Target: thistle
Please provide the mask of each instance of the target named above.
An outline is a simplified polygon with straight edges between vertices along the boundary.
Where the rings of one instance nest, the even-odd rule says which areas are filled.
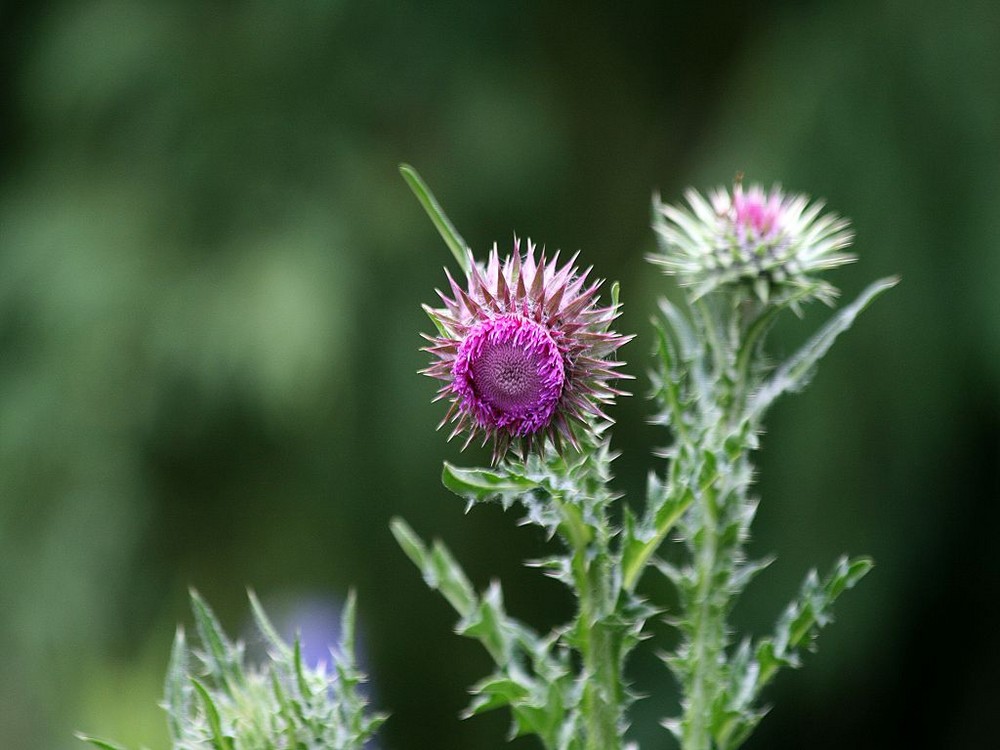
[[[753,184],[746,192],[738,177],[732,189],[717,188],[706,198],[692,188],[685,192],[688,207],[667,205],[654,198],[654,228],[661,242],[661,253],[650,256],[650,260],[669,274],[676,275],[695,300],[723,286],[745,285],[762,303],[791,301],[796,307],[799,301],[814,297],[829,304],[837,297],[837,289],[814,274],[854,261],[855,256],[841,251],[854,239],[848,222],[832,213],[822,214],[823,202],[812,202],[805,195],[785,195],[777,185],[766,193],[760,185]]]
[[[341,621],[342,641],[338,650],[330,653],[329,663],[312,666],[304,663],[302,645],[297,636],[291,646],[281,638],[254,594],[250,592],[250,601],[257,630],[268,652],[262,665],[248,665],[243,643],[229,639],[208,604],[192,589],[191,602],[200,648],[191,648],[182,628],[177,631],[167,672],[162,707],[166,710],[171,750],[363,750],[387,717],[371,712],[362,687],[366,679],[357,666],[354,650],[355,599],[353,593],[348,599]],[[125,750],[124,746],[84,734],[76,736],[100,750]]]
[[[523,509],[523,522],[541,527],[562,549],[534,565],[568,586],[579,604],[572,620],[539,634],[506,613],[499,582],[480,595],[442,542],[427,545],[399,518],[392,527],[400,546],[460,615],[459,633],[481,641],[496,663],[495,672],[475,686],[468,716],[503,706],[511,708],[514,735],[535,734],[547,750],[625,750],[631,694],[626,675],[629,654],[647,633],[646,620],[664,610],[643,600],[638,588],[648,570],[664,575],[676,590],[676,607],[667,614],[679,637],[663,658],[680,686],[681,700],[662,722],[683,750],[737,750],[766,713],[761,694],[782,668],[795,668],[821,629],[831,622],[833,602],[872,568],[868,557],[841,558],[823,578],[812,570],[768,636],[739,638],[728,619],[737,598],[771,559],[749,560],[746,547],[758,500],[750,493],[755,470],[751,462],[768,408],[782,394],[802,389],[822,356],[873,299],[897,283],[894,278],[876,282],[824,324],[797,352],[777,363],[766,353],[766,336],[778,314],[815,298],[831,304],[838,292],[816,274],[851,261],[849,224],[803,196],[737,184],[706,197],[688,190],[686,207],[654,202],[654,225],[661,247],[651,260],[679,281],[684,299],[676,305],[662,296],[655,324],[656,363],[652,373],[654,422],[670,431],[670,447],[656,452],[668,465],[651,472],[643,510],[613,507],[620,495],[609,486],[613,453],[604,423],[574,441],[569,424],[607,418],[600,406],[618,393],[609,383],[619,363],[607,359],[627,339],[607,330],[617,311],[617,294],[605,309],[592,300],[597,288],[566,265],[534,260],[534,247],[501,262],[495,249],[484,268],[475,265],[462,240],[416,173],[406,166],[402,172],[468,277],[467,290],[448,277],[452,293],[441,310],[428,310],[440,330],[427,349],[437,358],[426,373],[445,381],[438,395],[453,402],[444,422],[455,421],[455,431],[494,437],[501,456],[511,440],[522,440],[536,450],[521,459],[510,457],[493,469],[444,467],[442,483],[472,506],[489,501]],[[547,450],[562,440],[573,442],[575,453]],[[659,557],[662,547],[673,542],[670,562]]]
[[[522,455],[542,450],[547,440],[559,451],[565,441],[578,450],[578,429],[587,429],[594,419],[611,422],[603,407],[625,393],[611,385],[612,380],[627,377],[616,371],[623,363],[611,357],[629,338],[609,330],[620,308],[616,302],[601,307],[597,294],[603,282],[589,279],[591,268],[579,273],[575,266],[576,255],[560,267],[558,251],[550,260],[543,254],[536,260],[536,247],[529,239],[523,256],[517,238],[512,253],[502,260],[495,244],[484,267],[478,265],[466,250],[467,284],[460,286],[446,269],[451,296],[438,291],[444,308],[423,307],[438,328],[438,336],[426,336],[434,362],[421,372],[442,381],[436,400],[447,399],[452,403],[440,425],[453,423],[451,438],[465,431],[467,445],[478,436],[494,444],[494,463],[518,443]]]

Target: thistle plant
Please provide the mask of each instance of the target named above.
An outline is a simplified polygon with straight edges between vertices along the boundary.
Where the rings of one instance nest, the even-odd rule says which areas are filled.
[[[661,296],[653,323],[652,421],[663,428],[669,445],[653,452],[659,463],[649,473],[644,503],[624,505],[612,482],[611,408],[627,375],[617,353],[633,337],[612,330],[621,308],[617,283],[601,298],[603,283],[576,264],[516,239],[506,255],[496,246],[478,261],[417,173],[404,165],[402,173],[454,256],[461,277],[446,271],[447,290],[438,293],[443,307],[424,306],[436,330],[425,336],[430,362],[424,373],[440,382],[437,399],[448,403],[440,427],[450,425],[451,435],[492,444],[492,466],[464,469],[445,462],[441,481],[471,507],[493,501],[518,512],[554,544],[550,556],[527,563],[566,585],[577,603],[570,620],[540,633],[507,613],[499,581],[478,592],[442,541],[427,545],[402,519],[393,519],[391,531],[430,587],[439,591],[459,615],[458,633],[481,642],[495,664],[493,672],[474,685],[467,717],[506,707],[512,716],[511,736],[534,735],[546,750],[635,750],[625,739],[634,695],[628,678],[629,656],[651,634],[650,619],[663,618],[680,635],[663,660],[680,688],[680,706],[662,705],[663,724],[682,750],[736,750],[766,714],[763,691],[784,667],[797,667],[820,630],[831,622],[834,602],[873,567],[868,557],[840,558],[823,577],[811,570],[767,637],[739,637],[728,620],[736,600],[773,558],[749,559],[746,548],[757,505],[752,462],[767,411],[779,396],[804,388],[822,356],[873,300],[897,282],[883,278],[833,314],[799,350],[781,361],[769,359],[766,334],[785,309],[801,315],[812,301],[834,306],[838,291],[819,274],[855,259],[845,251],[852,239],[848,223],[807,198],[756,186],[687,193],[686,207],[653,200],[653,224],[659,247],[648,259],[678,283],[680,302]],[[164,699],[173,750],[360,750],[385,718],[368,711],[353,653],[353,597],[344,612],[342,645],[327,668],[305,666],[298,640],[290,647],[280,638],[252,594],[255,622],[268,647],[269,660],[258,668],[246,666],[242,644],[228,640],[206,603],[194,593],[192,602],[201,649],[191,651],[181,630],[175,639]],[[646,600],[639,585],[648,572],[665,577],[677,591],[673,607]],[[104,750],[123,750],[113,743],[82,735],[82,739]]]
[[[342,642],[328,665],[311,666],[303,662],[302,647],[298,637],[289,646],[278,634],[255,595],[249,594],[255,623],[267,649],[267,661],[258,667],[247,665],[242,643],[229,640],[211,609],[197,593],[192,591],[191,602],[201,649],[190,649],[182,628],[177,631],[167,672],[163,705],[166,712],[172,750],[361,750],[386,717],[370,712],[360,687],[365,678],[356,665],[354,646],[355,603],[353,595],[348,599],[341,621]],[[79,738],[103,750],[125,750],[118,744],[81,734]]]
[[[662,296],[654,323],[653,421],[668,432],[669,448],[656,452],[666,463],[650,472],[643,510],[613,507],[621,498],[612,486],[611,403],[620,395],[618,349],[631,338],[610,330],[619,310],[618,285],[612,285],[607,303],[597,297],[601,284],[575,269],[576,255],[565,266],[515,242],[511,255],[501,258],[495,245],[484,263],[477,261],[417,173],[405,165],[401,172],[445,240],[465,278],[457,282],[448,271],[444,308],[425,308],[437,329],[426,348],[432,360],[425,373],[444,382],[437,397],[450,403],[441,425],[452,423],[452,434],[493,443],[492,467],[461,468],[445,463],[442,483],[472,506],[492,502],[519,509],[523,522],[540,527],[558,546],[550,557],[529,563],[568,586],[577,604],[571,620],[540,634],[506,613],[499,581],[479,594],[443,542],[426,545],[402,519],[393,520],[392,529],[404,551],[459,615],[458,633],[479,640],[495,662],[495,672],[473,686],[468,716],[503,707],[511,710],[513,736],[532,734],[549,750],[610,750],[627,747],[628,708],[635,699],[626,676],[629,654],[647,636],[649,618],[663,617],[679,631],[679,644],[664,658],[683,695],[679,710],[664,706],[664,724],[683,750],[731,750],[741,746],[765,713],[761,693],[783,667],[797,667],[819,630],[830,622],[834,601],[871,569],[869,558],[840,558],[823,578],[811,571],[767,638],[737,637],[727,619],[739,595],[772,558],[750,560],[745,549],[758,502],[752,493],[752,458],[768,407],[782,394],[801,390],[832,343],[876,297],[896,283],[894,278],[877,282],[836,313],[796,352],[780,363],[768,359],[765,336],[786,308],[800,314],[811,300],[832,304],[838,292],[819,273],[854,260],[845,250],[852,238],[847,222],[801,196],[737,184],[704,197],[690,190],[686,207],[653,202],[653,223],[660,249],[648,259],[678,282],[684,301],[675,304]],[[677,591],[677,610],[668,611],[639,594],[638,585],[649,570],[667,577]]]

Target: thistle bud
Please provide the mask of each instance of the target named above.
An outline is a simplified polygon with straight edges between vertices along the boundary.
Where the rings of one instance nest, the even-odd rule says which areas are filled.
[[[718,188],[706,198],[693,189],[686,192],[687,206],[666,205],[655,199],[653,225],[658,237],[660,251],[649,258],[666,273],[677,276],[682,285],[691,288],[695,300],[721,287],[743,287],[763,302],[796,303],[810,299],[820,299],[830,305],[838,293],[834,286],[816,277],[818,273],[853,261],[856,257],[842,251],[851,244],[853,237],[848,221],[832,213],[822,213],[823,205],[803,195],[785,195],[777,185],[768,192],[755,183],[746,190],[738,179],[732,189]]]

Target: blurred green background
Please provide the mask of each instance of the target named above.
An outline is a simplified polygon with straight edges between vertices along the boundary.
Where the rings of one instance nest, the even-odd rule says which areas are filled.
[[[879,567],[839,605],[839,618],[803,671],[782,675],[770,691],[775,707],[747,748],[985,747],[994,742],[1000,636],[991,609],[1000,593],[1000,30],[1000,11],[993,0],[829,2],[563,4],[451,2],[54,0],[0,5],[0,497],[0,749],[78,748],[74,728],[157,749],[165,746],[165,722],[156,704],[175,623],[189,623],[186,587],[197,586],[233,633],[246,626],[248,585],[279,615],[332,606],[355,586],[375,703],[394,714],[380,740],[385,750],[505,747],[506,715],[458,721],[468,686],[489,668],[478,646],[452,635],[453,616],[394,545],[386,524],[399,513],[423,535],[445,538],[479,585],[502,576],[511,612],[542,628],[565,619],[570,602],[559,586],[519,566],[544,548],[539,536],[489,508],[470,515],[437,483],[441,459],[481,462],[481,452],[462,456],[433,429],[441,415],[417,348],[449,255],[396,171],[401,160],[416,165],[477,251],[514,233],[584,255],[601,276],[620,280],[627,309],[619,328],[641,335],[624,353],[643,390],[654,296],[669,284],[641,259],[654,243],[648,225],[651,190],[677,201],[684,186],[728,183],[735,174],[820,196],[855,223],[860,262],[832,276],[848,298],[873,278],[899,272],[904,281],[838,343],[808,391],[775,407],[759,458],[762,504],[753,551],[780,557],[743,600],[735,620],[753,633],[767,629],[810,565],[828,566],[841,551],[874,554]],[[649,408],[640,396],[616,407],[619,487],[637,498],[659,434],[644,423]],[[634,731],[645,747],[673,746],[656,719],[676,709],[670,680],[649,649],[632,664],[639,688],[654,695],[637,706]],[[787,352],[828,314],[818,306],[776,331],[776,349]]]

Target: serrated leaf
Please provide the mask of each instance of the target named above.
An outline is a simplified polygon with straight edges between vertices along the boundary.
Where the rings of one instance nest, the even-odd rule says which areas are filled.
[[[776,369],[751,400],[749,411],[757,421],[773,402],[783,393],[797,391],[804,387],[817,363],[829,350],[839,335],[850,328],[859,314],[880,295],[895,286],[899,280],[896,276],[877,281],[865,289],[854,302],[840,310],[811,338],[803,346]]]
[[[481,642],[498,666],[503,667],[510,662],[512,647],[507,616],[503,608],[502,593],[498,582],[494,581],[480,600],[479,605],[459,624],[459,633],[467,637],[475,638]]]
[[[476,502],[490,501],[505,495],[515,495],[527,492],[538,487],[537,483],[525,477],[511,475],[510,473],[479,468],[464,469],[445,462],[442,471],[442,482],[445,487],[464,499]]]
[[[456,260],[460,268],[467,274],[471,271],[469,257],[467,251],[468,245],[448,218],[430,189],[412,166],[402,163],[399,168],[401,174],[425,211]]]
[[[798,596],[786,609],[777,623],[774,638],[762,640],[757,649],[757,658],[760,668],[758,687],[765,685],[782,666],[797,666],[799,661],[797,650],[807,642],[821,628],[832,620],[832,607],[839,595],[856,584],[873,566],[871,559],[862,557],[853,559],[841,557],[828,576],[820,582],[815,570],[810,571],[803,583]]]
[[[768,682],[779,669],[786,667],[796,668],[800,665],[796,654],[789,654],[783,650],[779,653],[774,642],[769,639],[765,639],[757,646],[756,656],[760,669],[760,675],[758,685],[762,686]]]
[[[467,617],[474,609],[477,603],[477,597],[473,588],[464,572],[445,546],[437,541],[430,552],[405,521],[399,518],[394,518],[390,525],[392,532],[400,546],[422,573],[425,581],[430,588],[440,591],[461,617]]]
[[[874,567],[874,561],[868,557],[859,557],[851,559],[843,557],[838,560],[837,567],[829,577],[825,586],[827,595],[831,602],[845,590],[851,588]]]
[[[465,616],[476,606],[477,598],[474,590],[464,571],[444,544],[436,541],[431,554],[432,572],[437,588],[461,616]]]

